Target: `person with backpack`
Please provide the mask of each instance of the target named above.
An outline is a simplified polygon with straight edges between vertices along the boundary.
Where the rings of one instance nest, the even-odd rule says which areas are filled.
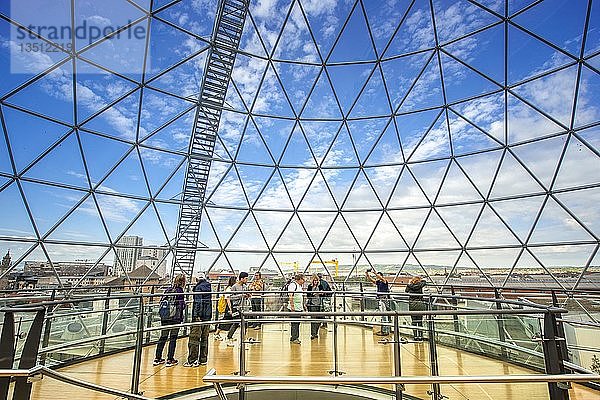
[[[229,299],[232,287],[237,281],[237,276],[231,276],[228,281],[228,284],[224,291],[225,293],[219,298],[218,305],[218,312],[223,314],[222,321],[230,320],[233,319],[232,312]],[[222,322],[217,325],[217,329],[214,336],[214,340],[222,341],[223,338],[220,333],[223,331],[230,331],[231,323]],[[225,302],[225,306],[223,310],[222,306],[223,301]],[[223,300],[220,300],[222,296]]]
[[[185,275],[178,275],[174,280],[172,286],[165,291],[166,296],[161,299],[161,303],[159,313],[161,317],[161,326],[169,326],[168,328],[162,329],[160,337],[157,344],[153,365],[157,366],[164,363],[167,368],[178,364],[178,360],[174,358],[179,329],[177,325],[183,321],[183,315],[185,307],[185,301],[183,293],[183,289],[186,281]],[[163,350],[168,339],[169,343],[166,362],[162,357]],[[174,295],[167,295],[171,293],[178,293]]]
[[[240,318],[240,310],[242,309],[243,303],[244,298],[249,295],[241,292],[247,292],[247,288],[248,272],[240,272],[236,283],[230,289],[231,293],[228,300],[230,306],[232,318],[236,319]],[[234,341],[233,336],[238,327],[238,323],[232,323],[227,335],[227,347],[234,347]]]
[[[278,311],[285,311],[288,309],[289,301],[289,297],[288,290],[289,284],[294,280],[291,278],[286,278],[278,293],[279,302],[278,307]]]
[[[303,286],[305,279],[303,274],[299,273],[294,276],[294,280],[289,283],[287,290],[289,298],[288,307],[289,311],[296,312],[300,312],[304,311]],[[291,331],[290,342],[295,344],[299,344],[302,342],[299,339],[299,330],[300,322],[291,322]]]
[[[205,324],[201,325],[194,325],[190,327],[188,343],[188,360],[184,363],[184,367],[196,367],[200,365],[206,365],[208,358],[208,339],[210,328],[210,324]],[[212,317],[212,304],[211,285],[204,273],[200,272],[197,276],[197,282],[193,289],[194,294],[193,298],[192,317],[192,322],[210,321]]]
[[[389,301],[390,296],[389,294],[390,290],[389,283],[385,278],[381,272],[375,272],[372,268],[368,268],[365,273],[367,278],[371,282],[376,285],[377,291],[377,295],[379,310],[383,312],[390,310]],[[381,336],[388,336],[390,333],[390,327],[387,325],[390,321],[388,316],[382,316],[381,322],[382,322],[381,330],[375,334]],[[372,273],[374,277],[370,275]]]

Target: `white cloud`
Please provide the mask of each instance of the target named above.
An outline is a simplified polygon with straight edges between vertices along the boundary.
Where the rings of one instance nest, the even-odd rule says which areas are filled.
[[[4,48],[10,53],[11,71],[23,73],[40,73],[55,64],[55,63],[49,55],[43,52],[23,52],[17,42],[8,39],[0,35],[0,47]]]
[[[258,0],[251,3],[251,11],[253,15],[258,18],[265,19],[277,18],[281,18],[278,12],[277,6],[278,0]]]
[[[106,220],[121,223],[127,223],[140,211],[140,204],[134,200],[124,197],[108,195],[98,195],[97,198],[103,216]],[[96,217],[98,214],[97,210],[93,202],[88,202],[83,206],[78,209],[92,216]],[[110,193],[119,193],[115,190],[106,186],[101,186],[100,190]]]
[[[86,20],[94,26],[103,27],[107,27],[112,25],[112,24],[111,20],[102,16],[98,15],[92,15],[94,16],[87,17]]]

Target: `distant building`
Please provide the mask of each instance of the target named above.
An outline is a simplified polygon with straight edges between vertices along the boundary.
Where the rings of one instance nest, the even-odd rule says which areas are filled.
[[[210,271],[207,277],[211,282],[219,282],[217,281],[227,282],[230,277],[234,276],[238,276],[239,273],[237,271],[233,272],[230,270],[225,270],[217,271],[214,270]]]
[[[24,272],[29,273],[33,276],[38,277],[57,276],[55,275],[80,277],[85,275],[91,277],[100,277],[102,278],[107,275],[109,266],[103,263],[96,263],[92,261],[84,260],[74,260],[76,261],[56,262],[50,263],[46,261],[26,261],[24,267]]]
[[[102,285],[108,272],[109,266],[103,263],[96,263],[92,261],[84,260],[74,260],[76,261],[56,262],[50,263],[46,261],[26,261],[24,267],[24,274],[35,278],[38,288],[45,288],[63,286],[72,286],[78,284],[82,286],[87,286]]]
[[[136,268],[143,266],[147,266],[151,270],[157,273],[160,277],[164,277],[166,274],[166,256],[168,253],[167,249],[155,246],[149,246],[141,249],[141,253],[136,262]]]
[[[106,276],[102,275],[94,276],[90,275],[83,277],[83,275],[64,275],[60,276],[60,285],[59,282],[59,278],[55,275],[46,275],[48,276],[37,277],[37,288],[49,288],[61,286],[92,286],[101,286],[105,284]]]
[[[121,276],[125,272],[129,273],[137,268],[137,260],[142,254],[143,238],[138,236],[123,236],[116,244],[116,257],[113,264],[112,275],[117,276]]]
[[[10,250],[8,250],[5,256],[4,256],[0,265],[0,274],[4,273],[6,271],[11,268],[12,263],[10,254]]]
[[[146,266],[142,266],[130,272],[128,275],[131,282],[128,280],[126,276],[121,276],[110,280],[106,282],[106,285],[110,286],[124,290],[128,288],[131,289],[132,284],[134,288],[138,285],[144,284],[145,285],[156,285],[161,283],[161,278],[158,274],[151,272],[151,269]],[[146,292],[152,290],[149,286],[142,291]]]
[[[5,284],[3,288],[10,290],[35,289],[37,284],[38,279],[32,276],[31,274],[19,271],[8,273],[8,279]]]
[[[4,256],[0,265],[0,276],[5,275],[4,277],[0,278],[0,290],[7,288],[8,284],[8,275],[6,272],[11,269],[10,268],[12,264],[10,253],[10,250],[8,250],[5,256]]]

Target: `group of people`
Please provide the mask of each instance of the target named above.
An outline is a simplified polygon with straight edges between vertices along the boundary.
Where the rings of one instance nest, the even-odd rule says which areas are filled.
[[[221,323],[217,327],[214,340],[224,340],[220,333],[226,331],[227,347],[234,347],[234,334],[240,325],[236,323],[226,322],[239,318],[244,299],[250,297],[253,311],[263,311],[263,302],[262,293],[265,289],[265,284],[260,272],[256,272],[252,283],[248,287],[248,272],[242,272],[237,276],[231,277],[225,290],[225,297],[227,304]],[[161,326],[169,326],[162,330],[157,345],[153,365],[157,366],[163,364],[168,367],[178,365],[178,360],[174,357],[179,330],[178,324],[182,322],[184,318],[185,301],[183,292],[186,282],[185,275],[179,275],[174,280],[172,286],[165,291],[165,295],[176,307],[176,314],[167,318],[161,318]],[[186,361],[183,365],[187,367],[194,367],[207,364],[208,356],[208,339],[210,331],[210,323],[191,325],[188,343],[188,356]],[[213,314],[211,285],[204,273],[198,273],[196,277],[196,282],[193,290],[192,322],[206,322],[212,320]],[[256,329],[261,329],[260,321],[254,321],[248,326]],[[166,361],[162,356],[167,341],[169,342]]]
[[[253,281],[248,285],[249,276],[247,272],[241,272],[238,277],[230,277],[224,294],[227,304],[222,318],[222,322],[218,324],[214,339],[217,340],[226,340],[228,347],[233,347],[235,343],[234,335],[239,326],[238,324],[229,322],[230,320],[239,319],[244,300],[250,297],[251,309],[255,312],[259,312],[264,310],[264,302],[262,293],[267,288],[260,272],[255,272]],[[247,327],[257,330],[261,330],[261,323],[256,319],[250,322]],[[225,338],[221,336],[221,332],[227,332]],[[248,338],[249,341],[254,341],[254,338]]]
[[[186,282],[185,275],[178,275],[174,280],[172,286],[165,291],[165,296],[169,296],[176,307],[176,312],[174,316],[169,318],[161,318],[161,326],[170,326],[162,330],[157,345],[153,365],[156,366],[164,363],[166,367],[177,365],[178,361],[175,356],[176,343],[179,331],[179,324],[184,320],[185,301],[183,292]],[[208,338],[210,330],[210,324],[191,325],[188,343],[188,358],[183,366],[193,366],[206,365],[208,360]],[[203,273],[199,273],[196,278],[196,283],[193,290],[192,322],[208,321],[212,319],[212,293],[211,285]],[[167,340],[169,343],[166,361],[162,356]]]
[[[245,298],[249,298],[252,311],[259,312],[264,310],[264,300],[262,294],[267,288],[260,272],[255,272],[253,281],[248,285],[249,274],[241,271],[238,276],[231,277],[225,290],[226,308],[214,336],[215,340],[227,340],[227,347],[233,347],[235,343],[234,335],[240,324],[227,321],[239,319]],[[292,312],[326,312],[331,311],[332,288],[321,274],[313,274],[305,290],[305,275],[299,272],[284,287],[287,309]],[[155,358],[153,364],[157,366],[163,364],[168,367],[178,365],[178,360],[174,358],[179,329],[179,324],[183,321],[185,305],[184,290],[186,279],[184,275],[178,275],[174,280],[172,286],[165,291],[165,296],[176,308],[174,315],[161,319],[161,326],[168,326],[162,330],[156,347]],[[208,340],[210,329],[210,323],[191,325],[188,343],[188,357],[183,366],[192,367],[208,364]],[[212,320],[213,314],[211,284],[203,273],[198,273],[193,290],[192,322],[207,322]],[[390,311],[390,285],[381,272],[376,272],[372,269],[368,269],[365,274],[367,279],[376,285],[379,310]],[[423,288],[427,282],[415,275],[410,281],[405,290],[409,295],[409,311],[422,311],[427,308],[423,300]],[[415,341],[423,341],[422,315],[411,315]],[[300,344],[300,323],[297,318],[291,322],[290,343]],[[315,319],[311,321],[311,340],[319,338],[319,329],[328,327],[325,322]],[[384,315],[382,319],[382,328],[377,334],[384,336],[390,335],[389,317]],[[258,318],[250,321],[246,328],[261,329],[261,323]],[[169,342],[166,360],[162,356],[167,340]],[[220,333],[227,332],[225,339]]]
[[[324,312],[331,311],[331,302],[332,290],[330,284],[319,274],[313,274],[311,280],[306,289],[306,309],[310,312]],[[300,312],[305,311],[304,293],[305,275],[299,272],[286,286],[288,297],[288,310],[292,312]],[[290,342],[296,344],[300,344],[299,333],[300,321],[293,321],[291,324]],[[327,324],[320,321],[311,321],[311,340],[318,338],[320,328],[326,328]]]

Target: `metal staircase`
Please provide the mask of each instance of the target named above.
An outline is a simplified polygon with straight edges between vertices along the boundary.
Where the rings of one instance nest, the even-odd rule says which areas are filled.
[[[175,253],[172,271],[172,276],[182,273],[190,277],[193,269],[208,178],[223,106],[248,10],[249,0],[220,0],[213,30],[211,46],[208,53],[207,62],[202,82],[197,111],[189,149],[189,158],[183,190],[175,246]]]

